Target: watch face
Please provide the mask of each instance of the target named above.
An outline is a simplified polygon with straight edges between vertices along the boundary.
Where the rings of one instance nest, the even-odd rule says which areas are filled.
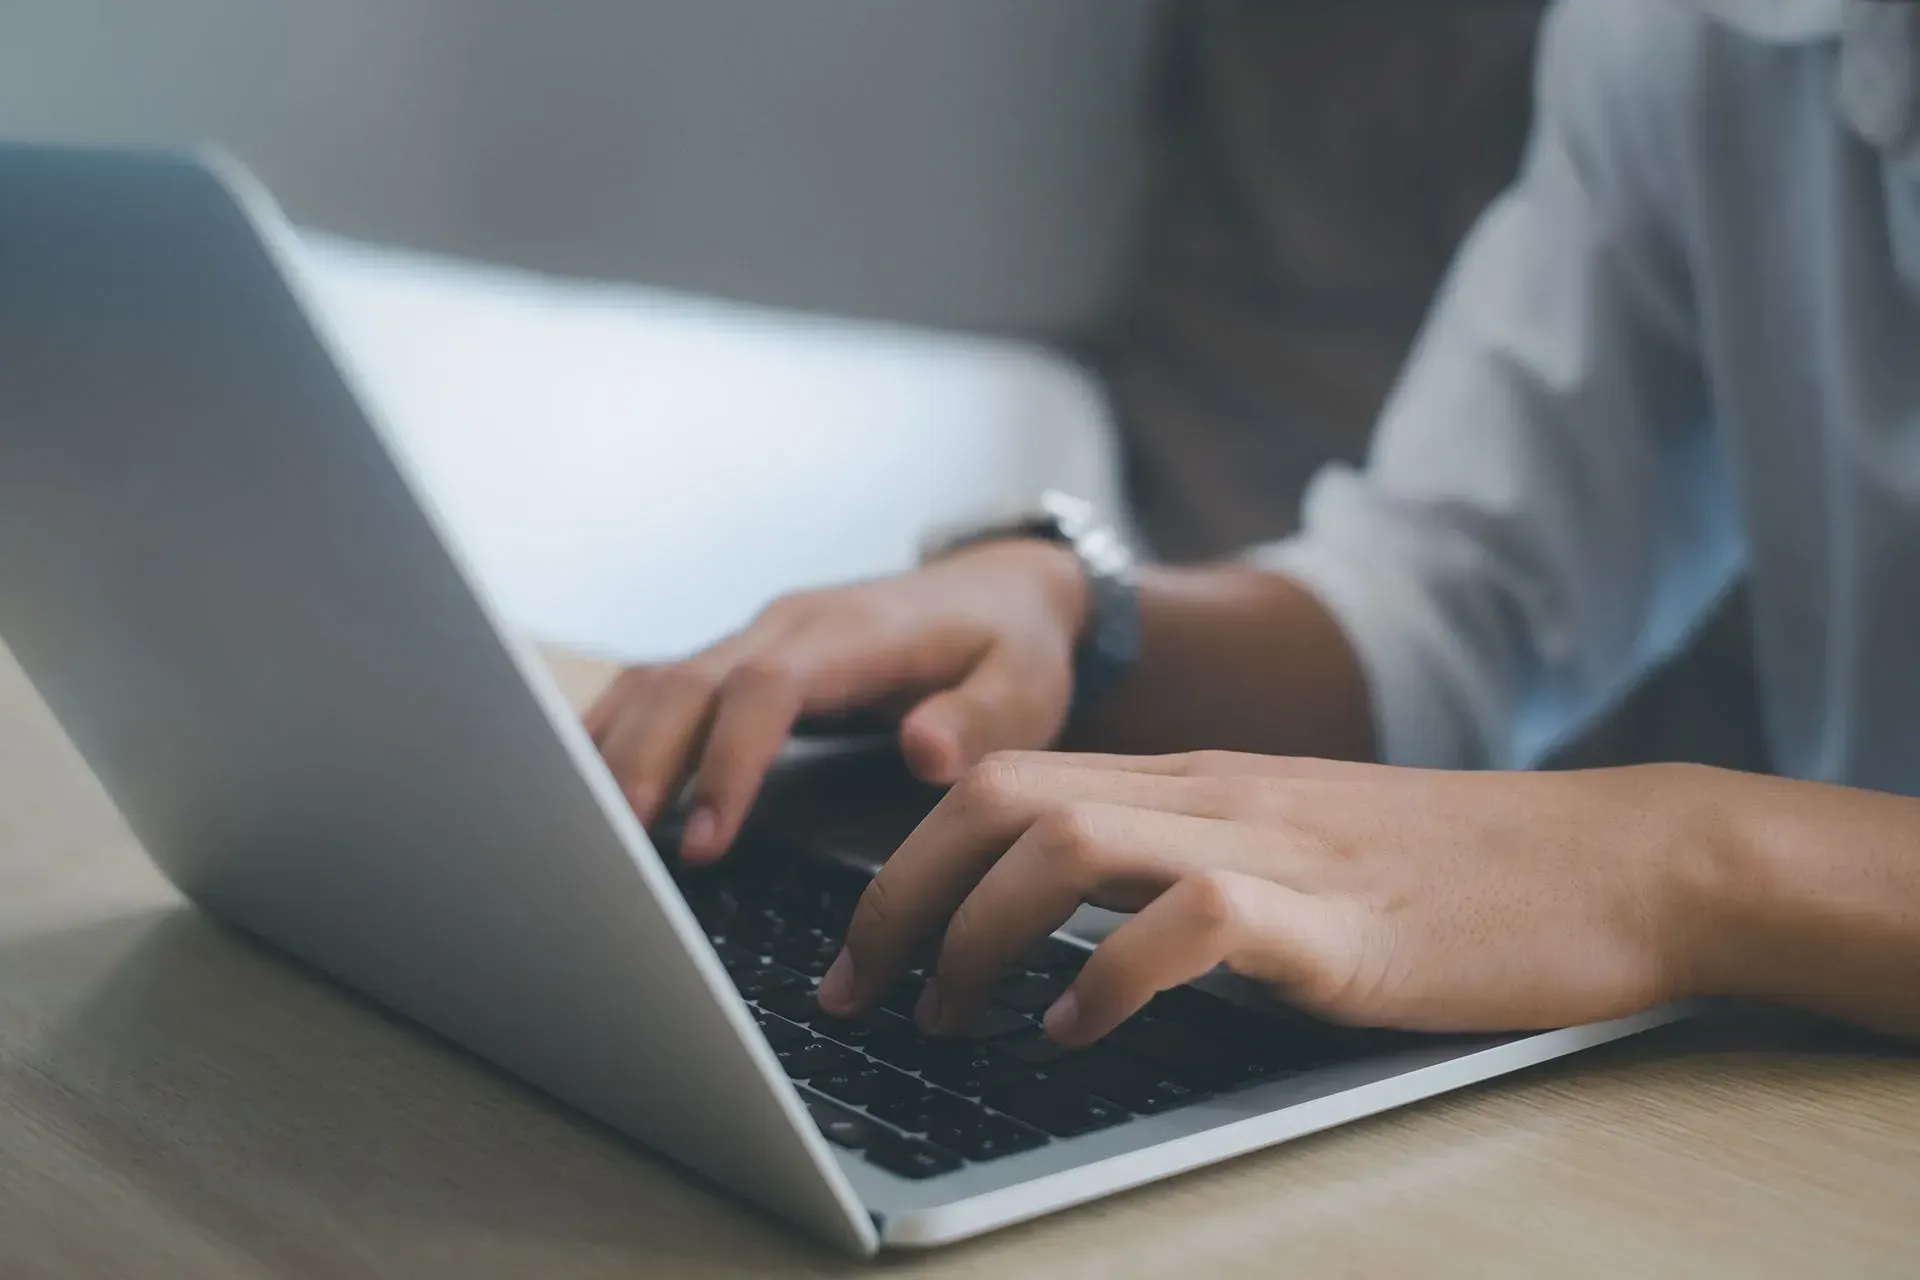
[[[1092,503],[1057,490],[1048,490],[1040,497],[1040,508],[1058,528],[1061,536],[1067,540],[1076,540],[1097,524],[1097,513]]]
[[[1042,506],[1058,527],[1058,538],[1073,545],[1091,573],[1100,576],[1118,577],[1127,573],[1132,567],[1133,558],[1130,550],[1115,529],[1100,520],[1097,508],[1090,502],[1056,490],[1050,490],[1042,497]]]

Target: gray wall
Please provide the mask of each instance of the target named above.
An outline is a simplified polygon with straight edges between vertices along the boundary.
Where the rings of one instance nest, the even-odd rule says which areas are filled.
[[[1140,95],[1156,0],[0,0],[0,134],[101,140],[213,138],[237,153],[265,178],[296,219],[350,235],[591,276],[614,277],[780,303],[949,325],[1058,333],[1089,323],[1110,303],[1129,252],[1141,184]]]

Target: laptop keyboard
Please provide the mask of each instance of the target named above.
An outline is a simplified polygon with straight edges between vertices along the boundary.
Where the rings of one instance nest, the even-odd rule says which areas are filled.
[[[1191,987],[1165,992],[1094,1047],[1070,1052],[1044,1037],[1038,1019],[1072,980],[1087,952],[1053,937],[1034,944],[997,986],[993,1003],[962,1038],[938,1039],[923,1035],[910,1018],[927,970],[915,969],[869,1014],[853,1021],[830,1017],[817,1004],[813,989],[836,954],[865,882],[858,874],[824,865],[791,863],[777,866],[746,864],[683,884],[690,905],[821,1131],[829,1140],[902,1177],[929,1178],[1193,1103],[1210,1096],[1352,1058],[1377,1054],[1420,1037],[1342,1028],[1289,1013],[1260,1014]]]

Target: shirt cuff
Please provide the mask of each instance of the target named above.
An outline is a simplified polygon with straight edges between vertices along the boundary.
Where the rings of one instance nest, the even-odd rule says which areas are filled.
[[[1371,571],[1314,537],[1303,535],[1252,549],[1243,559],[1253,567],[1287,576],[1302,585],[1331,613],[1355,651],[1369,694],[1377,753],[1382,763],[1429,768],[1485,767],[1488,753],[1469,710],[1450,699],[1445,652],[1461,645],[1423,605],[1420,592],[1390,575]]]

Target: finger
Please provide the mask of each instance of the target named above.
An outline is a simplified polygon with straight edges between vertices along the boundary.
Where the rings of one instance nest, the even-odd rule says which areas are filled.
[[[682,841],[682,856],[699,865],[716,861],[734,841],[783,745],[804,719],[826,715],[845,719],[896,697],[899,682],[924,678],[927,672],[964,670],[965,638],[950,630],[932,629],[909,642],[863,627],[854,611],[834,611],[791,621],[784,634],[739,661],[722,681],[691,788],[691,810]]]
[[[789,654],[811,671],[808,715],[835,719],[886,707],[908,708],[931,691],[955,686],[980,662],[988,646],[973,630],[938,621],[928,624],[903,625],[850,608],[827,616],[794,634],[805,650]]]
[[[643,825],[652,825],[670,800],[677,795],[707,727],[720,677],[706,666],[685,663],[630,673],[619,704],[610,712],[601,745],[601,754]]]
[[[620,685],[617,677],[597,697],[581,717],[582,727],[597,748],[602,745],[602,740],[618,702],[615,692]]]
[[[582,718],[583,726],[596,746],[604,750],[611,731],[658,668],[653,665],[636,665],[623,668],[601,693]]]
[[[883,995],[924,941],[935,936],[996,860],[1047,810],[1079,802],[1125,804],[1204,816],[1224,816],[1231,799],[1220,780],[1164,777],[1052,766],[1042,754],[1017,762],[993,756],[968,772],[883,866],[863,894],[848,931],[843,960],[821,989],[822,1002],[835,1011],[862,1009]]]
[[[1029,944],[1059,928],[1083,902],[1095,899],[1125,907],[1142,907],[1179,880],[1211,871],[1229,870],[1255,874],[1272,865],[1271,834],[1234,822],[1111,804],[1081,802],[1043,814],[982,877],[951,919],[936,968],[927,1029],[935,1033],[957,1034],[985,1007],[993,985]]]
[[[1045,1014],[1045,1027],[1050,1038],[1074,1048],[1092,1043],[1138,1011],[1157,993],[1196,979],[1221,964],[1284,989],[1317,988],[1325,985],[1331,923],[1324,905],[1309,896],[1263,878],[1232,871],[1212,871],[1183,879],[1114,931],[1091,955],[1073,984]]]
[[[1050,678],[1036,662],[1025,661],[1014,651],[1002,645],[989,650],[958,685],[925,699],[903,719],[900,734],[901,747],[912,770],[925,782],[944,785],[959,781],[966,769],[993,752],[1007,748],[1044,746],[1058,736],[1064,720],[1066,690],[1049,688]]]
[[[1046,752],[1049,758],[1064,767],[1107,769],[1162,776],[1197,777],[1269,777],[1285,779],[1348,779],[1363,771],[1377,771],[1383,766],[1310,757],[1277,757],[1230,751],[1208,750],[1152,756],[1142,756],[1079,752]]]
[[[728,673],[717,694],[716,707],[691,789],[690,810],[681,843],[682,858],[700,866],[718,860],[733,843],[765,779],[805,706],[804,672],[780,658],[764,655],[744,660]]]

